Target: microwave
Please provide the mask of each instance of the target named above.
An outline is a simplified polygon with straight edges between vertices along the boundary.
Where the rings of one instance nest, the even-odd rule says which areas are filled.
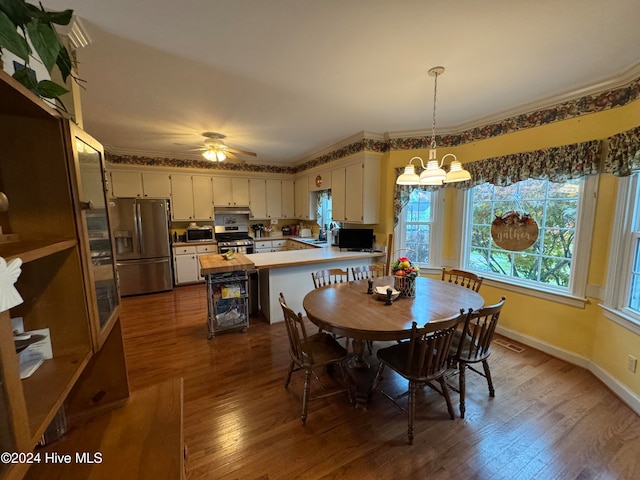
[[[210,226],[200,226],[196,227],[188,227],[186,230],[186,242],[200,242],[213,241],[214,237],[213,232],[213,228]]]

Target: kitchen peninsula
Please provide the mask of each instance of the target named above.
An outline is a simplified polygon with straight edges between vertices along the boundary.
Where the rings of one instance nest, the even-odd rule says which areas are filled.
[[[278,301],[278,295],[282,292],[287,300],[288,305],[297,312],[302,312],[302,301],[305,295],[314,288],[311,273],[322,269],[333,268],[349,269],[353,267],[384,261],[385,254],[381,252],[365,252],[341,251],[336,247],[326,246],[321,248],[265,253],[249,254],[245,256],[253,262],[259,273],[260,307],[265,318],[272,324],[283,320],[282,310]]]

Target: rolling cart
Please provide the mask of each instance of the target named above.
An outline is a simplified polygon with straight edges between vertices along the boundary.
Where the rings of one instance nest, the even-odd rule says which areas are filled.
[[[212,339],[219,332],[230,330],[238,330],[244,333],[249,327],[249,272],[255,269],[255,265],[242,254],[237,254],[229,261],[219,254],[212,254],[199,256],[202,275],[206,278],[208,313],[208,338]]]
[[[249,325],[248,288],[248,275],[246,270],[207,275],[206,281],[207,285],[209,339],[213,338],[216,333],[227,330],[238,329],[243,333],[247,331]]]

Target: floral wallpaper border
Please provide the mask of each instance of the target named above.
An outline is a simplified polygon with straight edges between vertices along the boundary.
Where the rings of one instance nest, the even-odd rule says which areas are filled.
[[[511,133],[606,110],[626,105],[640,98],[640,77],[623,86],[572,100],[536,111],[509,118],[501,121],[467,130],[458,134],[438,136],[438,146],[454,146]],[[350,144],[296,166],[289,167],[234,163],[214,163],[204,160],[184,160],[178,159],[106,154],[106,159],[109,163],[146,166],[162,166],[176,168],[198,168],[215,171],[227,171],[284,174],[294,174],[333,162],[364,151],[383,153],[388,151],[420,149],[428,148],[430,144],[430,136],[388,139],[384,141],[366,138]]]

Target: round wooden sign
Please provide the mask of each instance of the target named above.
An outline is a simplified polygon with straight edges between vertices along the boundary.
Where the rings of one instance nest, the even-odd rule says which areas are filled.
[[[513,211],[497,217],[492,223],[491,230],[492,239],[498,246],[506,250],[513,251],[521,251],[525,250],[534,244],[538,238],[539,230],[536,221],[527,214],[521,215]]]

